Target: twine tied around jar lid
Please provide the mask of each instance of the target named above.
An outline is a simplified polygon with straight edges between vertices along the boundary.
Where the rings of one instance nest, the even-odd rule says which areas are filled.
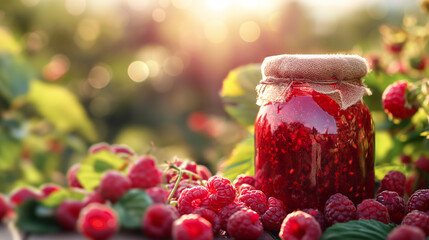
[[[368,65],[365,59],[356,55],[339,55],[283,55],[271,56],[264,59],[261,68],[263,78],[260,82],[256,89],[258,94],[257,104],[262,105],[269,102],[282,102],[286,99],[286,95],[293,82],[305,83],[315,91],[327,95],[337,102],[341,109],[346,109],[361,100],[364,94],[371,95],[370,91],[363,82],[362,79],[368,72]]]

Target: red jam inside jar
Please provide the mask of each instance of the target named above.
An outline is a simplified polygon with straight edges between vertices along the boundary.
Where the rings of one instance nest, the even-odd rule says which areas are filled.
[[[373,197],[374,193],[374,129],[370,112],[362,99],[345,109],[342,109],[337,102],[327,95],[316,91],[306,84],[295,80],[284,94],[282,101],[266,102],[261,105],[255,124],[255,167],[256,187],[264,192],[269,196],[273,196],[283,201],[289,210],[309,208],[316,208],[323,210],[326,200],[335,193],[341,193],[347,196],[355,203],[360,203],[363,199]]]

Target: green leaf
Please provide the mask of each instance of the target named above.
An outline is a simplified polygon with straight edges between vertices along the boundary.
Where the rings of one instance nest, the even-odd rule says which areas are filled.
[[[17,209],[17,214],[18,218],[16,224],[19,229],[23,231],[28,233],[43,234],[47,234],[57,232],[61,230],[61,229],[54,217],[54,209],[46,207],[39,202],[34,200],[28,200],[21,204]]]
[[[394,170],[399,171],[403,173],[405,173],[407,172],[406,168],[404,164],[400,164],[391,163],[387,164],[381,165],[375,167],[375,177],[380,180],[383,179],[386,174],[390,171]]]
[[[18,56],[9,54],[0,54],[0,101],[8,107],[14,100],[23,95],[27,93],[29,89],[29,83],[32,77],[32,72],[31,74],[30,68],[24,61],[18,58]]]
[[[54,208],[61,204],[63,201],[67,199],[72,200],[83,200],[85,196],[85,194],[84,193],[71,190],[67,189],[61,189],[61,190],[54,192],[51,194],[46,198],[41,201],[42,204],[47,207]]]
[[[375,220],[361,220],[363,219],[342,223],[337,223],[327,229],[323,234],[320,240],[341,240],[345,239],[350,240],[385,240],[390,231],[397,225],[393,224],[385,224]]]
[[[132,189],[122,196],[122,198],[118,202],[113,205],[114,210],[116,211],[119,217],[120,221],[122,227],[128,229],[137,229],[141,228],[142,218],[148,207],[153,203],[152,199],[148,196],[144,190],[136,189]]]
[[[0,27],[0,54],[7,53],[11,53],[16,54],[20,52],[21,50],[20,46],[16,40],[15,42],[15,40],[11,34],[6,28],[2,27]]]
[[[83,107],[72,93],[65,88],[60,86],[39,81],[33,81],[31,85],[30,91],[27,99],[35,106],[39,113],[50,121],[59,129],[66,132],[76,131],[90,141],[95,141],[96,137],[96,133],[93,125],[89,119]]]
[[[259,108],[256,104],[257,93],[255,89],[262,77],[260,67],[261,65],[251,64],[232,70],[223,82],[223,86],[220,94],[225,104],[225,110],[235,119],[241,124],[246,127],[251,131],[253,131],[255,121]]]
[[[3,128],[0,128],[0,170],[5,170],[12,169],[19,160],[22,149],[22,145],[20,141],[12,136],[6,132],[5,132]]]
[[[243,174],[254,175],[254,135],[249,133],[249,136],[244,140],[237,145],[225,163],[225,168],[222,172],[223,177],[225,177],[233,181],[239,174]]]
[[[77,173],[77,177],[79,181],[85,189],[91,191],[98,186],[105,171],[111,169],[115,169],[117,170],[123,167],[127,164],[127,161],[123,159],[108,151],[103,150],[96,153],[87,156],[82,163]]]

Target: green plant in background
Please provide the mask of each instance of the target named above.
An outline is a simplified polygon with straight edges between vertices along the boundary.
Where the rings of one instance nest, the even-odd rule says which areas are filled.
[[[74,157],[86,149],[86,142],[94,142],[97,138],[95,130],[84,109],[74,95],[64,87],[36,79],[38,75],[26,62],[19,45],[6,28],[0,26],[0,158],[0,192],[8,191],[19,185],[38,185],[47,181],[64,182],[62,175],[59,171],[65,171]]]

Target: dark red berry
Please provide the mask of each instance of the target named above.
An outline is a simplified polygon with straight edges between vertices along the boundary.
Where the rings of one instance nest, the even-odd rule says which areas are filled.
[[[130,167],[128,171],[128,178],[131,180],[133,188],[138,188],[145,189],[157,186],[159,184],[162,182],[162,173],[158,168],[157,170],[156,164],[154,159],[150,157],[143,156],[132,165]]]
[[[406,210],[405,200],[401,197],[399,196],[397,192],[389,191],[383,191],[377,195],[376,200],[382,204],[386,207],[389,213],[390,220],[395,223],[398,224],[402,221],[403,217],[405,216]]]
[[[175,192],[174,191],[173,198],[177,200],[183,190],[190,188],[201,185],[196,181],[190,180],[183,180],[179,182],[179,185]],[[168,188],[170,192],[174,189],[175,183],[176,182],[172,182],[172,183],[167,184],[167,188]]]
[[[234,185],[236,189],[240,189],[238,188],[243,184],[248,184],[252,186],[255,186],[255,178],[252,176],[250,176],[245,174],[241,174],[237,176],[233,182]]]
[[[170,205],[162,204],[152,204],[147,210],[142,220],[143,229],[146,235],[152,238],[157,238],[155,239],[164,238],[170,238],[172,230],[173,222],[179,218],[179,214],[176,209],[176,208]]]
[[[78,228],[81,233],[85,236],[90,239],[97,240],[105,240],[111,237],[118,231],[119,227],[119,223],[118,218],[114,210],[106,205],[102,205],[97,203],[93,203],[82,209],[81,213],[78,220]]]
[[[408,201],[408,211],[410,212],[414,210],[418,210],[424,212],[429,212],[429,189],[420,189],[422,190],[418,190],[412,194]]]
[[[197,186],[195,187],[183,190],[178,200],[178,209],[181,215],[182,214],[189,214],[193,212],[195,210],[201,207],[207,207],[209,206],[209,202],[208,195],[209,197],[209,192],[207,188],[203,186]]]
[[[385,112],[392,115],[393,117],[401,119],[407,119],[412,117],[416,113],[418,109],[408,102],[406,97],[407,93],[408,81],[397,81],[386,88],[383,94],[382,99],[383,105]],[[388,188],[383,190],[389,190]]]
[[[239,187],[238,191],[240,195],[243,195],[245,191],[258,190],[255,187],[245,183],[243,184]]]
[[[424,172],[429,173],[429,158],[425,157],[427,156],[424,156],[424,155],[420,157],[414,164],[416,167],[422,169]]]
[[[403,239],[412,240],[425,240],[425,235],[423,231],[420,228],[408,225],[401,225],[392,230],[389,234],[387,238],[387,240],[405,240]]]
[[[197,165],[197,173],[201,178],[203,180],[208,180],[211,176],[212,178],[212,173],[210,171],[206,166],[202,165]]]
[[[208,180],[207,184],[207,188],[209,191],[209,196],[210,206],[215,209],[218,209],[223,207],[234,201],[236,197],[236,190],[229,180],[229,179],[218,176],[213,176]]]
[[[104,173],[104,174],[101,180],[100,185],[98,190],[100,194],[100,196],[104,199],[112,202],[113,203],[117,202],[131,187],[131,181],[126,177],[119,172],[115,170],[109,170]]]
[[[429,215],[421,211],[415,210],[413,210],[405,216],[401,224],[404,225],[409,225],[414,226],[419,228],[424,232],[426,236],[429,236]]]
[[[11,193],[10,198],[11,203],[15,205],[15,206],[19,205],[27,200],[31,199],[35,199],[36,200],[42,198],[42,195],[38,192],[35,190],[31,188],[24,187],[22,188],[17,189]]]
[[[81,188],[83,188],[78,179],[76,175],[80,168],[80,164],[76,164],[71,167],[70,168],[67,174],[68,183],[70,187]]]
[[[243,192],[243,194],[238,197],[238,201],[243,203],[248,207],[256,212],[261,215],[264,214],[267,209],[267,201],[266,196],[262,191],[258,190],[250,190],[252,191],[247,191]]]
[[[358,205],[356,214],[358,219],[376,220],[387,224],[390,223],[390,220],[387,208],[382,204],[373,199],[365,199]]]
[[[406,155],[401,155],[401,156],[400,158],[402,163],[407,164],[411,163],[411,161],[412,161],[410,156]]]
[[[6,217],[10,209],[10,207],[6,198],[6,197],[0,194],[0,222]]]
[[[222,223],[221,229],[226,230],[227,226],[227,223],[231,215],[240,210],[240,209],[247,208],[247,207],[244,203],[238,202],[233,202],[224,207],[219,211],[219,215],[221,219]]]
[[[213,211],[207,208],[197,208],[193,213],[193,214],[197,214],[204,218],[211,223],[212,227],[212,232],[213,230],[214,235],[218,234],[220,230],[222,221],[221,220],[219,216]]]
[[[93,192],[89,193],[84,199],[83,201],[85,206],[86,206],[92,203],[97,203],[104,204],[105,202],[105,201],[100,195],[97,190]]]
[[[195,162],[189,161],[181,161],[179,160],[172,163],[175,165],[175,166],[194,174],[198,175],[197,169],[197,165]],[[166,177],[167,183],[173,182],[177,179],[176,178],[178,175],[177,171],[176,171],[171,170],[167,172]],[[182,177],[182,179],[188,179],[197,180],[197,177],[193,176],[192,175],[185,172]]]
[[[334,224],[337,223],[342,223],[357,219],[356,218],[356,209],[352,201],[345,196],[339,193],[333,195],[327,200],[327,204],[325,206],[325,217],[329,226]]]
[[[296,239],[309,240],[317,240],[321,237],[322,232],[321,228],[318,222],[310,215],[304,212],[300,211],[296,211],[287,215],[282,224],[281,229],[279,235],[282,240]]]
[[[161,187],[154,187],[147,189],[146,192],[152,199],[154,203],[166,203],[169,195],[169,191],[166,190]]]
[[[259,238],[262,234],[264,229],[262,224],[259,219],[259,215],[254,211],[249,209],[241,209],[232,215],[229,219],[227,225],[227,231],[229,235],[231,235],[234,239],[241,240],[255,240]]]
[[[40,189],[41,189],[42,197],[45,198],[49,196],[51,194],[57,191],[61,190],[61,187],[57,185],[52,183],[50,183],[42,185]]]
[[[57,221],[63,229],[71,231],[75,231],[76,229],[76,225],[81,211],[84,207],[84,203],[80,201],[76,200],[65,200],[56,208],[55,213],[55,217]]]
[[[404,174],[398,171],[389,171],[384,177],[381,181],[381,184],[379,190],[378,188],[378,193],[379,193],[386,190],[390,191],[394,191],[398,193],[400,195],[399,196],[403,197],[405,192],[405,186],[406,178]]]
[[[287,214],[286,209],[282,201],[273,197],[269,197],[268,202],[268,208],[265,212],[261,217],[261,222],[262,222],[265,229],[272,231],[280,231],[280,228],[283,221]]]
[[[303,209],[302,211],[309,214],[310,215],[314,217],[319,224],[323,232],[326,229],[327,225],[325,217],[322,212],[317,209],[309,208],[311,209]]]
[[[212,226],[207,220],[196,214],[188,214],[182,216],[173,223],[173,231],[172,229],[173,240],[212,240],[213,238]]]

